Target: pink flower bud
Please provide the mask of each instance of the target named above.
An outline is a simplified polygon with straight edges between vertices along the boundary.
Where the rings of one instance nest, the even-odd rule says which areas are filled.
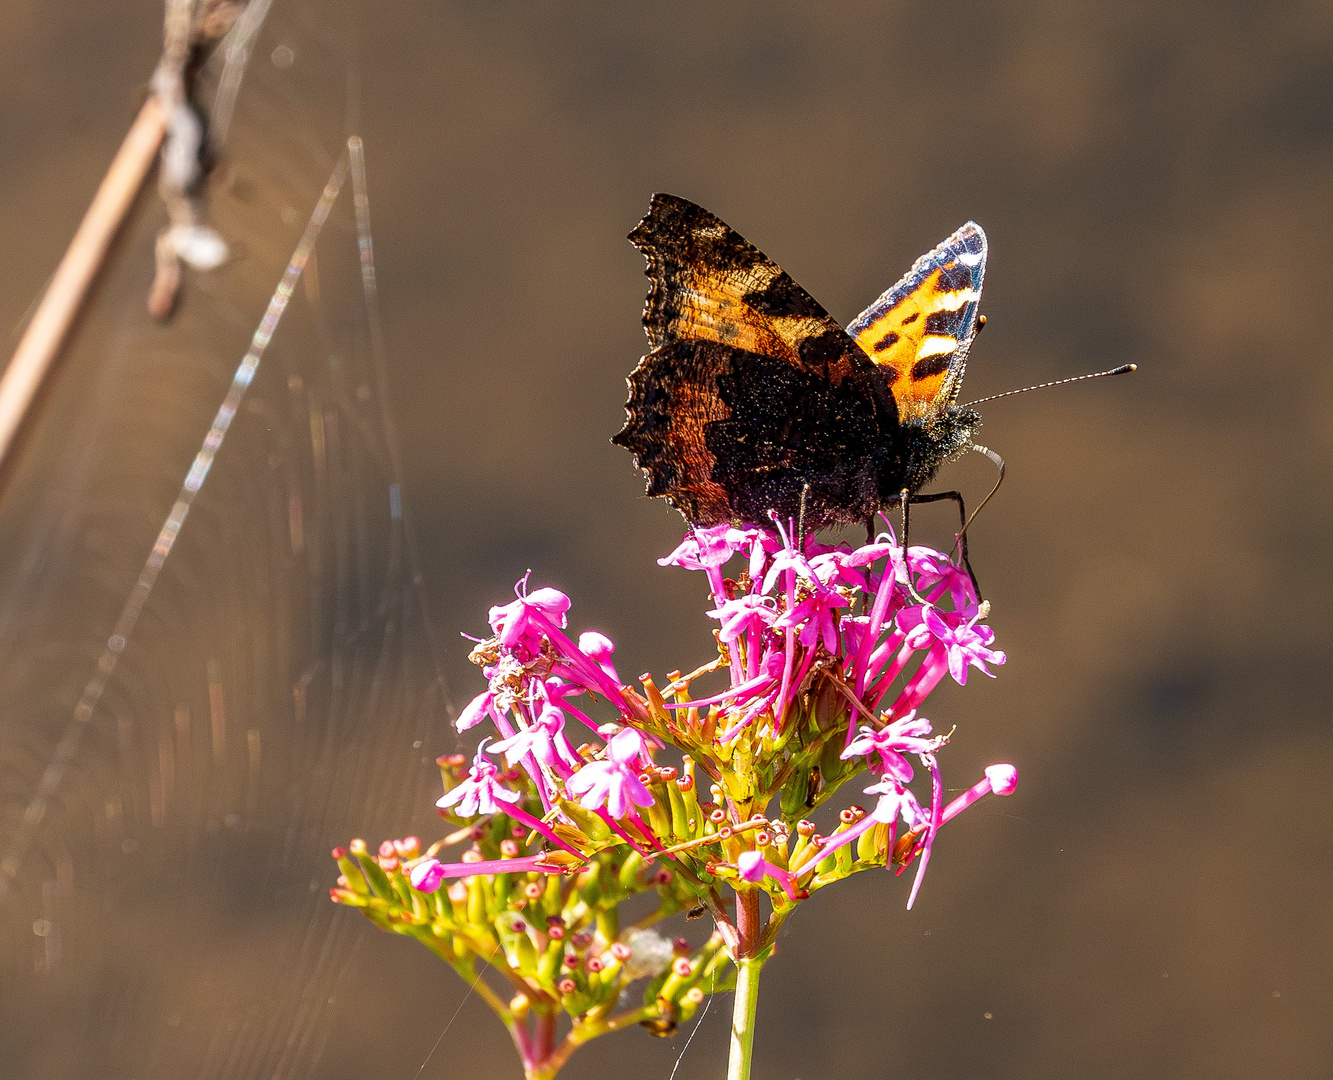
[[[414,866],[410,874],[410,881],[413,888],[419,891],[430,893],[438,890],[444,878],[445,869],[436,859],[426,859]]]
[[[998,764],[987,767],[984,771],[994,793],[998,795],[1005,796],[1012,794],[1016,788],[1018,777],[1016,768],[1010,764]]]

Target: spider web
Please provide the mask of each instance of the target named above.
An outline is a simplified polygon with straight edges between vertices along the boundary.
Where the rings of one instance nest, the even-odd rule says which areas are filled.
[[[325,6],[257,0],[200,77],[220,160],[208,184],[209,217],[236,256],[217,272],[189,277],[183,307],[165,328],[143,315],[143,262],[163,214],[150,190],[141,199],[9,475],[0,515],[0,827],[0,1047],[11,1075],[272,1078],[366,1071],[353,1060],[320,1063],[330,1032],[348,1021],[341,994],[367,926],[328,901],[329,847],[357,833],[373,839],[421,827],[448,707],[423,606],[384,371],[364,157],[355,139],[356,67]]]

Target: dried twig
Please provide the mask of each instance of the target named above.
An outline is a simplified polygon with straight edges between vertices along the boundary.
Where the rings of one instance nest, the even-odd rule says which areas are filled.
[[[193,156],[193,170],[164,160],[163,183],[173,225],[189,213],[192,225],[198,224],[195,210],[187,198],[188,188],[197,180],[199,140],[195,138],[192,151],[176,137],[175,128],[199,123],[185,99],[184,73],[191,50],[223,36],[245,6],[237,0],[167,0],[166,37],[163,59],[154,78],[154,93],[144,104],[120,148],[33,315],[0,382],[0,463],[5,457],[39,387],[54,360],[117,231],[141,187],[170,127],[173,131],[170,158]],[[198,231],[174,234],[172,263],[181,255],[198,257],[201,242],[206,246],[209,238]],[[177,193],[187,206],[172,202]]]
[[[59,349],[114,236],[149,171],[166,131],[166,116],[156,96],[147,99],[111,165],[32,318],[0,382],[0,461],[5,457],[17,429]]]

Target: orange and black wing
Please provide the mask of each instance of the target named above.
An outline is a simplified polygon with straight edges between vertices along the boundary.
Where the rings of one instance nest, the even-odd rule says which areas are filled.
[[[628,237],[646,255],[651,283],[643,317],[651,349],[631,374],[626,426],[612,441],[631,450],[648,477],[648,495],[665,495],[693,524],[710,525],[726,521],[768,525],[770,512],[785,518],[797,515],[804,498],[807,521],[865,520],[874,509],[864,472],[872,452],[899,423],[887,381],[840,325],[780,267],[714,215],[681,197],[656,194],[647,215]]]
[[[970,221],[929,253],[918,259],[909,272],[851,323],[847,331],[890,380],[900,416],[904,422],[925,422],[956,402],[969,348],[978,330],[978,309],[987,255],[987,240],[981,227]]]

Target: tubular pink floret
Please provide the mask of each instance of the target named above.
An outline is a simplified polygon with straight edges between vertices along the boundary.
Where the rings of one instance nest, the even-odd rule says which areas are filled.
[[[544,855],[536,855],[513,859],[466,861],[455,863],[440,863],[433,859],[425,860],[412,870],[410,878],[414,887],[426,892],[436,891],[442,879],[524,872],[559,873],[558,869],[543,862]],[[417,885],[418,871],[427,887]]]
[[[941,823],[950,820],[968,807],[988,794],[992,793],[1003,796],[1011,795],[1016,788],[1018,776],[1016,768],[1010,764],[997,764],[986,768],[984,778],[950,802],[941,814]]]
[[[740,877],[748,882],[757,883],[767,876],[777,881],[791,900],[796,901],[798,892],[796,881],[796,875],[765,860],[759,851],[745,851],[738,856],[736,865]]]

